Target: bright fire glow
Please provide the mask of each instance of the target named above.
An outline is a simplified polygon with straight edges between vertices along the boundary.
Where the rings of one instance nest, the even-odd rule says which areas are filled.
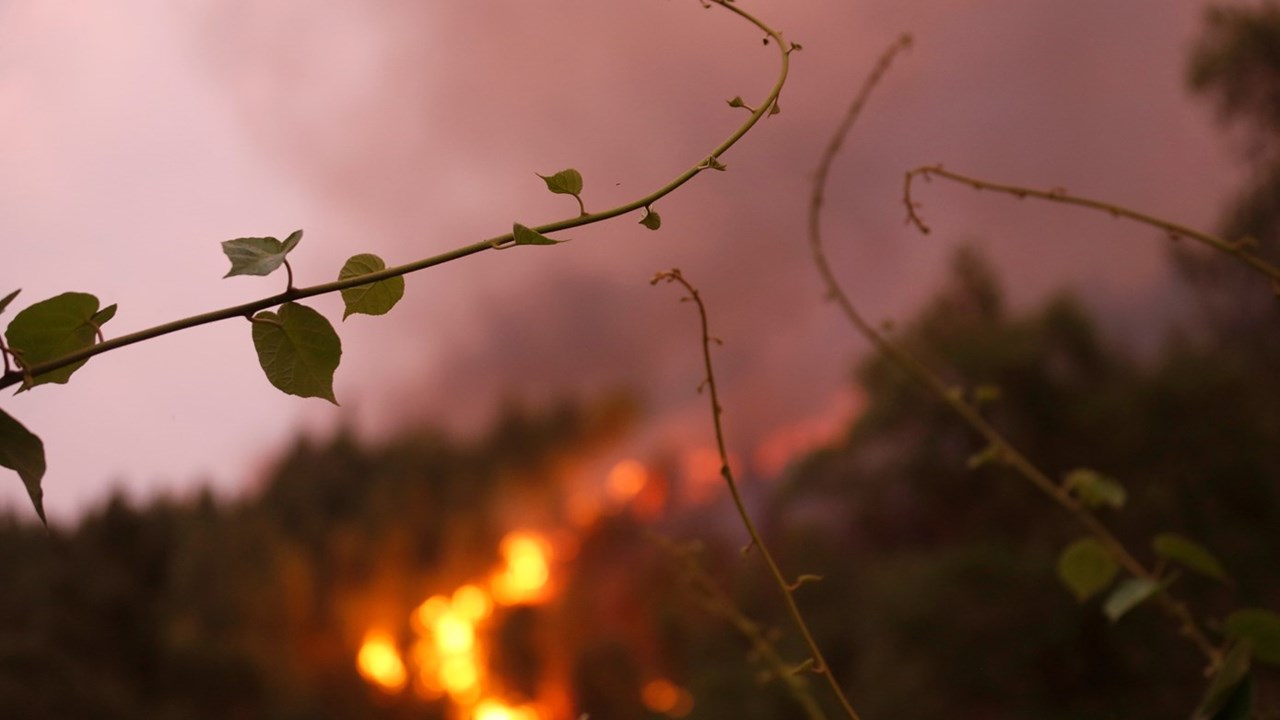
[[[381,631],[368,632],[356,658],[360,675],[387,692],[398,692],[412,680],[412,691],[424,700],[450,699],[459,720],[543,720],[543,714],[532,705],[509,705],[496,698],[500,682],[489,676],[488,655],[490,648],[485,626],[496,604],[534,603],[548,599],[551,574],[552,545],[544,537],[530,532],[513,532],[504,537],[500,544],[501,564],[491,575],[489,585],[463,584],[450,593],[429,596],[410,614],[410,626],[416,636],[407,654],[407,665],[400,655],[392,635]]]
[[[477,637],[476,622],[488,614],[490,603],[483,591],[473,585],[466,585],[455,591],[451,599],[441,595],[432,596],[422,603],[414,613],[415,629],[421,634],[413,649],[413,659],[417,669],[416,688],[420,696],[430,699],[446,693],[457,702],[471,702],[478,697],[483,676],[481,665],[482,654]]]
[[[460,587],[453,594],[451,604],[455,612],[460,616],[473,622],[477,622],[487,617],[492,612],[492,603],[487,593],[477,586],[468,584]]]
[[[393,692],[402,689],[407,679],[407,671],[391,636],[381,631],[371,631],[365,636],[357,657],[357,667],[363,677],[387,691]]]
[[[532,707],[526,705],[515,707],[506,705],[497,700],[487,699],[477,704],[473,717],[474,720],[539,720],[540,716]]]
[[[552,549],[545,539],[531,533],[513,532],[504,537],[499,548],[503,559],[503,565],[492,577],[492,590],[494,599],[500,604],[507,605],[538,602],[546,599],[550,572],[549,563]]]

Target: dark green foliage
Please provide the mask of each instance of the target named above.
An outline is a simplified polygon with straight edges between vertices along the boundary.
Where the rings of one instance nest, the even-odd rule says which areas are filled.
[[[28,369],[93,345],[100,336],[101,326],[115,315],[115,304],[99,310],[99,299],[87,293],[68,292],[34,304],[20,311],[9,324],[6,331],[7,348],[23,367]],[[24,380],[23,390],[45,383],[67,383],[73,373],[88,361],[83,360],[66,367]]]
[[[887,361],[874,358],[859,371],[868,396],[864,414],[842,443],[816,454],[793,472],[779,516],[819,517],[835,536],[831,551],[856,587],[886,600],[828,597],[830,603],[866,619],[855,639],[851,692],[866,717],[1186,717],[1203,692],[1200,657],[1145,600],[1153,589],[1122,583],[1105,603],[1122,621],[1111,627],[1095,602],[1081,606],[1052,579],[1054,560],[1084,529],[997,461],[970,472],[965,462],[986,447],[935,398],[921,391]],[[982,410],[1014,443],[1050,474],[1065,477],[1081,464],[1125,481],[1125,507],[1100,510],[1131,547],[1150,546],[1150,538],[1173,527],[1222,560],[1236,583],[1233,588],[1185,574],[1176,588],[1209,618],[1240,604],[1280,607],[1280,588],[1271,569],[1280,553],[1280,487],[1273,481],[1280,473],[1280,377],[1246,356],[1224,364],[1214,348],[1176,341],[1150,362],[1139,364],[1105,342],[1080,306],[1066,298],[1055,298],[1025,317],[1009,317],[993,277],[978,257],[967,252],[958,257],[954,280],[935,302],[894,336],[960,388],[992,383],[1003,389],[1000,401]],[[971,557],[977,572],[996,573],[994,548],[1004,548],[1006,569],[967,595],[951,564],[957,556]],[[1212,575],[1219,568],[1165,538],[1162,552],[1168,559]],[[813,533],[803,544],[794,544],[785,566],[833,572],[813,560]],[[1256,690],[1263,698],[1274,692],[1274,678],[1259,674]],[[914,569],[910,579],[889,572],[904,562]],[[1106,506],[1117,496],[1110,490],[1095,497]],[[998,613],[1000,624],[980,620]]]
[[[1231,241],[1250,239],[1252,252],[1273,263],[1280,262],[1280,26],[1280,7],[1273,2],[1218,4],[1206,10],[1206,27],[1193,51],[1188,66],[1188,80],[1192,89],[1215,104],[1221,119],[1244,129],[1248,179],[1226,208],[1219,225],[1219,235]],[[1273,288],[1246,277],[1247,271],[1237,264],[1210,260],[1204,253],[1181,246],[1174,254],[1180,268],[1198,291],[1198,297],[1209,315],[1200,331],[1219,342],[1217,350],[1224,361],[1253,358],[1274,367],[1280,364],[1280,307]]]
[[[1212,95],[1224,119],[1245,121],[1253,124],[1261,137],[1280,125],[1280,43],[1280,9],[1271,3],[1256,4],[1216,5],[1205,11],[1206,29],[1194,51],[1188,74],[1188,81],[1193,90]]]
[[[16,471],[22,480],[35,509],[42,522],[46,522],[42,501],[43,493],[40,482],[47,468],[41,439],[29,431],[19,422],[7,413],[0,409],[0,465]]]

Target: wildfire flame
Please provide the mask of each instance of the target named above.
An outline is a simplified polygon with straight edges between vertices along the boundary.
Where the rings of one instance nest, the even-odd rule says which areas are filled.
[[[362,676],[386,692],[399,692],[409,684],[411,669],[413,691],[423,699],[434,700],[446,697],[455,705],[456,717],[471,720],[543,720],[543,714],[532,704],[510,704],[501,700],[488,671],[487,622],[497,605],[531,604],[547,600],[550,592],[552,545],[539,534],[522,531],[506,535],[499,546],[502,563],[490,576],[487,589],[477,584],[464,584],[448,595],[431,595],[412,611],[409,624],[415,636],[405,660],[391,634],[375,629],[366,634],[357,655],[357,668]]]
[[[503,566],[492,576],[491,585],[494,599],[501,604],[506,605],[537,603],[546,599],[550,574],[549,562],[551,555],[550,545],[542,537],[529,533],[516,532],[506,535],[500,546],[500,552],[503,558]]]
[[[384,690],[391,692],[399,691],[405,685],[407,678],[407,671],[401,659],[393,638],[385,632],[375,630],[367,633],[357,656],[357,666],[361,675]]]
[[[485,700],[478,704],[475,709],[473,720],[539,720],[540,716],[534,708],[526,705],[515,707],[511,707],[495,700]]]
[[[577,552],[573,538],[558,536],[555,546],[545,536],[523,529],[506,534],[499,543],[499,563],[482,579],[456,587],[451,593],[432,594],[411,611],[408,622],[413,638],[402,647],[392,633],[377,629],[367,632],[355,660],[363,678],[387,694],[408,691],[425,701],[447,701],[452,720],[547,720],[568,710],[570,699],[555,682],[536,687],[537,698],[513,700],[500,675],[491,670],[491,653],[495,651],[494,632],[507,606],[539,604],[551,599],[554,592],[553,559],[563,563]],[[596,491],[570,495],[565,506],[567,518],[579,528],[592,524],[601,513],[629,512],[640,518],[655,517],[663,512],[668,498],[668,481],[665,475],[650,470],[638,460],[617,461]],[[660,677],[645,684],[638,698],[651,713],[682,719],[691,712],[694,700],[688,691]],[[707,490],[713,482],[720,485],[719,456],[713,449],[694,456],[691,470],[686,467],[686,475],[694,479],[696,489]]]

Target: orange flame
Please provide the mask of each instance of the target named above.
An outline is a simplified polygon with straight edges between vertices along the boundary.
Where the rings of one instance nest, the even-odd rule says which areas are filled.
[[[375,629],[366,634],[357,657],[357,666],[362,676],[386,692],[399,692],[412,680],[412,691],[425,700],[449,699],[453,704],[456,718],[470,720],[543,720],[544,714],[534,705],[509,705],[496,697],[495,681],[489,677],[485,621],[492,615],[495,603],[506,605],[539,602],[548,599],[550,592],[552,546],[544,537],[530,532],[513,532],[504,537],[500,545],[502,564],[492,575],[487,588],[474,584],[462,584],[449,595],[431,595],[410,614],[410,625],[416,637],[409,649],[407,660],[402,659],[392,635]]]
[[[389,634],[381,631],[370,631],[365,636],[357,657],[357,666],[361,675],[387,692],[399,691],[406,684],[407,672],[393,639]]]
[[[476,623],[488,614],[490,603],[483,591],[472,585],[464,585],[456,590],[451,599],[441,595],[431,596],[413,612],[413,625],[419,636],[413,647],[412,656],[417,669],[415,688],[419,695],[427,699],[437,698],[446,693],[456,702],[471,702],[477,699],[483,674],[480,664],[480,650],[476,632]]]
[[[495,699],[486,699],[477,704],[472,720],[540,720],[541,715],[530,705],[510,706]]]
[[[537,603],[548,597],[548,582],[550,578],[550,568],[551,548],[548,542],[540,536],[523,532],[513,532],[505,536],[501,542],[500,551],[503,558],[503,566],[491,577],[491,587],[494,599],[499,603],[505,605]]]

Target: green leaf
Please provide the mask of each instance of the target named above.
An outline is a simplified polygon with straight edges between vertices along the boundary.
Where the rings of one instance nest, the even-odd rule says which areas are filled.
[[[28,431],[21,423],[0,409],[0,465],[16,471],[22,480],[38,515],[43,523],[48,526],[43,507],[41,482],[46,470],[46,463],[43,445],[41,438]]]
[[[516,222],[513,226],[513,236],[515,245],[555,245],[565,240],[557,240],[546,236]]]
[[[1247,640],[1236,643],[1229,649],[1218,670],[1212,678],[1200,703],[1192,716],[1192,720],[1247,720],[1252,704],[1252,683],[1249,675],[1253,648]],[[1244,713],[1240,712],[1242,706]]]
[[[382,315],[388,312],[402,299],[405,288],[404,277],[398,276],[372,283],[342,290],[341,294],[345,304],[344,321],[349,315],[357,313],[372,315]],[[350,257],[341,269],[338,278],[344,280],[384,270],[387,266],[379,256],[365,253]]]
[[[118,308],[118,304],[113,304],[95,313],[89,320],[96,328],[101,328],[104,324],[114,318]]]
[[[1089,469],[1076,469],[1067,474],[1064,484],[1068,491],[1073,493],[1085,505],[1092,508],[1106,506],[1118,509],[1124,506],[1127,499],[1127,494],[1123,486],[1113,479]]]
[[[282,250],[284,254],[286,254],[293,250],[300,242],[303,235],[303,230],[299,229],[291,233],[282,243]]]
[[[341,348],[340,340],[330,324],[322,315],[306,306],[291,302],[281,306],[278,313],[263,311],[254,316],[252,335],[260,363],[270,383],[285,393],[305,397],[319,397],[337,404],[332,387],[334,373],[340,362]]]
[[[1254,717],[1253,713],[1254,703],[1254,681],[1252,675],[1247,675],[1243,680],[1236,684],[1227,697],[1221,709],[1212,716],[1212,720],[1250,720]]]
[[[12,292],[0,300],[0,312],[3,312],[7,307],[16,297],[21,291],[20,289]]]
[[[114,305],[99,313],[99,300],[91,294],[70,292],[37,303],[22,310],[9,325],[6,332],[8,346],[23,368],[30,368],[91,346],[95,344],[99,327],[114,314]],[[72,374],[88,360],[82,360],[69,366],[38,376],[23,384],[25,389],[46,383],[66,383]]]
[[[746,107],[746,104],[741,96],[735,96],[735,97],[727,101],[729,106],[735,108],[739,108]]]
[[[1159,557],[1177,563],[1190,570],[1220,581],[1227,581],[1227,573],[1217,558],[1201,545],[1181,535],[1174,533],[1162,533],[1155,536],[1152,541],[1153,549]]]
[[[1264,609],[1253,608],[1235,611],[1225,619],[1224,628],[1227,636],[1239,640],[1248,640],[1252,645],[1254,657],[1263,662],[1280,666],[1280,614]]]
[[[650,208],[645,208],[645,214],[638,223],[651,230],[658,230],[661,225],[661,218],[659,214]]]
[[[580,173],[575,169],[566,169],[549,176],[537,175],[546,182],[547,188],[553,193],[577,196],[583,191],[583,179]]]
[[[298,230],[288,236],[284,243],[273,237],[260,237],[240,238],[222,242],[223,251],[231,262],[231,268],[223,278],[241,275],[266,276],[278,269],[284,262],[287,254],[297,246],[302,236],[302,230]]]
[[[1158,582],[1145,578],[1128,578],[1122,582],[1110,593],[1105,602],[1103,608],[1104,613],[1113,624],[1131,610],[1147,600],[1159,590],[1161,586]]]
[[[1059,556],[1057,569],[1060,580],[1075,594],[1078,601],[1085,601],[1110,585],[1118,571],[1118,564],[1102,544],[1094,538],[1086,537],[1076,541],[1066,548]]]

